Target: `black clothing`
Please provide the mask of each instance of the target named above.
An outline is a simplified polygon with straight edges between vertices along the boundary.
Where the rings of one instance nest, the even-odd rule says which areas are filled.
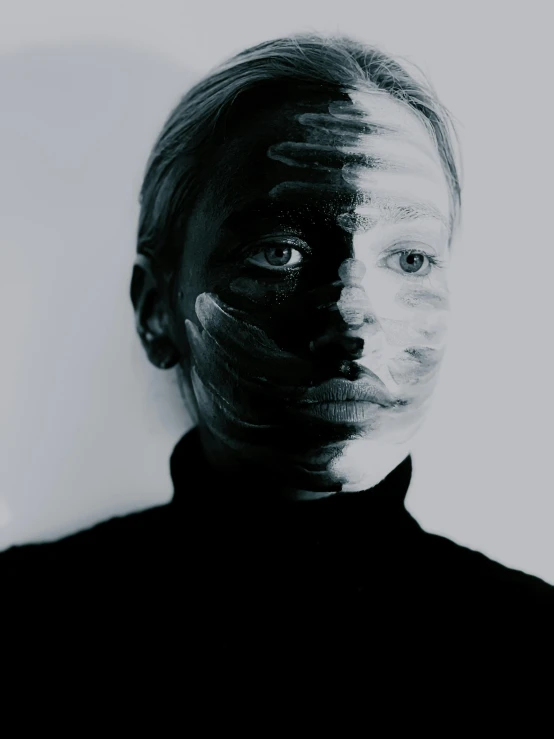
[[[504,566],[443,537],[425,532],[403,506],[412,470],[409,456],[375,488],[359,493],[341,494],[314,501],[267,500],[263,490],[231,490],[206,463],[196,428],[181,438],[170,459],[175,493],[170,503],[106,521],[52,543],[16,546],[0,554],[0,579],[8,607],[3,616],[40,611],[40,619],[64,612],[95,623],[104,618],[123,629],[135,629],[138,639],[150,630],[159,638],[181,632],[187,622],[186,635],[220,654],[230,643],[255,650],[259,639],[288,637],[290,644],[314,637],[367,646],[416,639],[455,639],[478,633],[489,641],[508,628],[513,635],[526,622],[545,635],[554,630],[554,588],[538,578]]]

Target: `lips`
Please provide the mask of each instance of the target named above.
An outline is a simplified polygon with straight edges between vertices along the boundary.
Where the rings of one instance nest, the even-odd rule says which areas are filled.
[[[359,378],[353,381],[343,378],[332,378],[315,387],[308,388],[299,401],[300,406],[310,406],[314,404],[332,404],[365,403],[372,404],[387,408],[397,405],[396,401],[390,394],[381,380],[369,370],[365,370]]]

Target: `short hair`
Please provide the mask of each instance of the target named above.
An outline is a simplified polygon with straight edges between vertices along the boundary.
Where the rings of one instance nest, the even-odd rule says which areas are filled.
[[[458,218],[461,204],[461,191],[457,159],[456,134],[451,115],[440,101],[425,75],[414,65],[411,71],[383,51],[345,36],[323,36],[315,34],[298,34],[288,37],[267,41],[240,52],[215,69],[187,92],[169,116],[154,146],[148,161],[141,191],[137,251],[146,256],[165,274],[177,269],[181,257],[178,239],[201,186],[201,170],[217,138],[218,124],[236,106],[238,98],[248,91],[258,90],[276,83],[290,87],[314,85],[343,93],[361,89],[382,90],[411,107],[424,122],[437,147],[448,183],[451,197],[451,236]]]

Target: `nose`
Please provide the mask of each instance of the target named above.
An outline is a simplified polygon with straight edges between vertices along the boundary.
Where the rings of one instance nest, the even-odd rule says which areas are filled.
[[[339,277],[343,285],[338,301],[328,309],[326,323],[321,334],[310,343],[310,348],[313,353],[330,355],[338,359],[358,359],[363,355],[366,341],[378,331],[378,323],[373,311],[369,297],[362,284],[366,269],[364,263],[356,259],[350,258],[343,261],[338,270]]]

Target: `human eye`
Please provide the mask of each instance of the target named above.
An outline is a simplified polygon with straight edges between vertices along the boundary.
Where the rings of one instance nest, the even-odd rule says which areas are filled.
[[[247,263],[264,269],[276,271],[284,271],[299,267],[309,255],[309,249],[306,243],[300,239],[290,237],[278,239],[274,237],[259,241],[249,250],[249,254],[245,261]]]
[[[384,265],[402,275],[418,277],[424,277],[429,275],[434,268],[442,266],[442,262],[437,255],[421,248],[414,247],[397,248],[388,252],[384,259]]]

